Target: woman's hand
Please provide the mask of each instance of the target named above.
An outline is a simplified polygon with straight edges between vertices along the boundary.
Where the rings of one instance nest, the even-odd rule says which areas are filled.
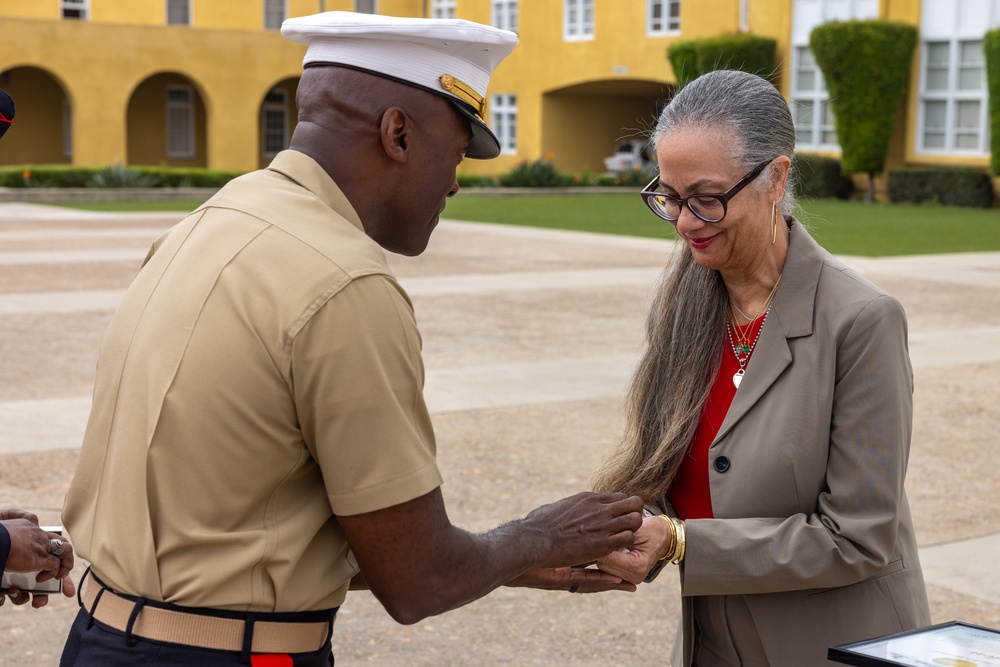
[[[627,581],[638,584],[644,580],[649,572],[668,551],[671,545],[672,535],[669,524],[660,516],[646,516],[642,525],[635,535],[635,542],[631,547],[613,552],[597,561],[598,568],[608,573],[616,575]]]
[[[563,567],[561,568],[540,568],[531,570],[509,581],[504,585],[514,587],[528,587],[549,590],[558,590],[581,593],[592,593],[616,590],[631,592],[636,591],[636,586],[615,575],[596,569],[591,569],[580,567]]]

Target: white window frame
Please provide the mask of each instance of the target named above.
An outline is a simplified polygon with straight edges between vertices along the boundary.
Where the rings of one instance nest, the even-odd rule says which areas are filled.
[[[195,93],[193,87],[186,85],[166,85],[165,134],[166,154],[169,159],[190,159],[196,156],[195,136]],[[175,147],[172,140],[180,133],[175,131],[174,122],[183,117],[186,128],[179,128],[183,134],[181,140],[185,146]],[[187,100],[177,100],[171,99],[171,93],[182,93],[186,94]]]
[[[594,20],[595,4],[594,0],[564,0],[563,35],[564,41],[585,41],[594,39]]]
[[[647,36],[653,37],[679,35],[681,31],[681,0],[647,0],[646,27]],[[658,8],[659,18],[653,15]],[[671,17],[676,12],[676,17]]]
[[[517,122],[518,118],[517,97],[515,93],[491,94],[489,109],[490,109],[490,125],[500,144],[501,155],[517,155]]]
[[[451,19],[456,17],[456,0],[431,0],[430,5],[430,18],[441,19]]]
[[[963,64],[960,60],[963,45],[979,43],[981,53],[983,38],[960,38],[955,36],[950,39],[929,39],[921,41],[920,70],[920,101],[918,111],[916,139],[916,153],[928,155],[949,155],[986,157],[990,154],[989,131],[988,98],[986,87],[986,64],[984,55],[977,64],[982,71],[982,83],[978,89],[958,89],[960,71]],[[948,86],[946,90],[928,90],[927,85],[929,64],[928,59],[929,46],[933,44],[947,44],[949,53],[947,75]],[[928,128],[926,124],[927,105],[945,103],[944,147],[929,147],[926,143]],[[958,125],[958,112],[961,105],[970,102],[979,103],[979,120],[974,132],[964,131]],[[962,148],[957,145],[959,135],[977,135],[978,143],[977,148]]]
[[[830,103],[829,95],[821,69],[814,62],[809,64],[803,63],[802,51],[810,51],[808,45],[792,46],[792,77],[790,89],[790,106],[796,132],[796,149],[840,151],[839,141],[823,141],[830,132],[836,137],[836,130],[831,111],[830,123],[826,122],[826,112]],[[799,121],[800,109],[805,104],[812,105],[812,121],[809,127],[810,140],[801,142],[799,136],[802,131]],[[800,89],[800,80],[806,76],[812,76],[815,86],[811,89]]]
[[[491,0],[491,25],[495,27],[517,33],[519,29],[519,8],[518,4],[519,0]]]
[[[85,21],[90,20],[90,0],[60,0],[60,14],[62,19],[77,20]],[[79,11],[80,15],[71,17],[66,15],[66,11]]]
[[[354,11],[357,13],[378,14],[378,9],[377,0],[355,0],[354,5]]]
[[[920,60],[917,121],[913,149],[916,154],[929,156],[988,157],[990,150],[990,132],[988,110],[988,96],[984,58],[980,50],[974,61],[961,62],[963,46],[972,43],[982,44],[986,33],[995,28],[1000,28],[1000,0],[921,0],[919,56]],[[928,90],[929,56],[930,46],[947,43],[947,64],[938,71],[938,75],[944,75],[947,84],[941,89]],[[935,134],[944,138],[944,146],[927,146],[928,127],[927,123],[928,107],[932,104],[943,105],[945,113],[943,124]],[[979,122],[966,133],[959,127],[961,107],[970,103],[979,104]],[[963,68],[966,72],[970,66],[980,71],[981,77],[978,89],[961,89],[960,85]],[[978,147],[958,147],[958,137],[974,135],[978,138]]]
[[[289,140],[289,114],[288,97],[285,90],[275,89],[266,94],[262,109],[262,127],[261,148],[263,156],[268,159],[273,158],[282,150],[288,146]],[[268,113],[277,113],[280,117],[280,138],[277,131],[272,134],[272,128],[268,127]],[[268,136],[279,139],[280,148],[276,150],[268,150]]]
[[[836,132],[831,110],[830,122],[827,122],[826,111],[829,105],[829,95],[822,72],[817,64],[804,65],[800,49],[809,49],[809,34],[813,28],[827,22],[837,20],[863,20],[879,18],[879,0],[794,0],[791,42],[791,67],[792,77],[789,95],[789,104],[796,127],[796,149],[810,151],[820,150],[835,152],[840,152],[840,143],[824,141],[824,135]],[[809,142],[799,142],[800,127],[798,120],[801,104],[812,104],[813,120],[811,125]],[[812,75],[816,84],[812,90],[800,90],[799,82],[802,75]]]
[[[288,5],[287,0],[264,0],[263,5],[263,25],[265,30],[280,30],[282,22],[288,17]]]
[[[192,25],[193,5],[193,0],[166,0],[165,4],[166,18],[166,25],[188,26]],[[171,13],[172,5],[175,12],[183,10],[186,18],[184,22],[171,20]]]

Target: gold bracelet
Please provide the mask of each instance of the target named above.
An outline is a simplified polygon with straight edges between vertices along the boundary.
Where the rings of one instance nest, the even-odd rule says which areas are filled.
[[[666,521],[670,528],[671,538],[667,552],[659,560],[661,561],[666,560],[673,554],[676,549],[677,543],[677,535],[676,528],[672,520],[665,515],[662,514],[657,516]]]
[[[683,521],[674,519],[672,520],[676,527],[678,545],[674,552],[670,561],[673,564],[679,564],[684,558],[686,550],[686,527]]]

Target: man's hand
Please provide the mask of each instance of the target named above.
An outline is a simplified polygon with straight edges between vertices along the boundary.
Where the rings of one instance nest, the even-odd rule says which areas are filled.
[[[620,494],[582,493],[535,510],[523,519],[508,523],[484,534],[473,535],[450,524],[439,488],[423,496],[395,506],[363,514],[337,517],[370,589],[397,622],[409,624],[470,602],[513,579],[517,584],[568,590],[574,584],[592,590],[631,590],[618,576],[571,571],[572,566],[590,562],[620,547],[630,546],[642,520],[643,501]]]
[[[73,568],[74,558],[72,546],[59,535],[43,531],[39,528],[37,516],[19,509],[0,510],[0,520],[10,536],[11,548],[5,569],[14,572],[29,572],[40,571],[36,579],[40,583],[54,578],[63,580],[63,594],[71,598],[75,593],[75,587],[68,575]],[[33,608],[39,608],[47,604],[48,596],[43,594],[32,595],[13,587],[0,595],[0,606],[7,596],[16,605],[26,604],[30,599]],[[52,539],[59,540],[63,546],[63,552],[58,556],[51,554],[50,549]]]
[[[642,527],[636,532],[634,543],[626,549],[616,551],[597,559],[597,566],[603,571],[620,577],[635,584],[641,583],[649,572],[666,553],[670,546],[671,536],[669,525],[659,516],[644,517]]]
[[[548,590],[557,590],[579,593],[595,593],[615,590],[633,592],[637,589],[635,585],[611,574],[606,573],[597,569],[566,567],[561,568],[543,568],[531,570],[509,581],[505,585],[511,587],[527,587]]]
[[[593,561],[633,544],[636,532],[642,524],[643,501],[637,497],[628,497],[623,494],[602,494],[583,492],[548,505],[537,508],[520,521],[515,523],[519,531],[538,538],[549,547],[542,559],[542,567],[565,567]]]

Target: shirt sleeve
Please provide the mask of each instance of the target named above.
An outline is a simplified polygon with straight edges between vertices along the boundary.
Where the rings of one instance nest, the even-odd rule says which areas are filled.
[[[355,515],[389,507],[420,497],[443,483],[435,461],[436,449],[430,417],[423,396],[424,371],[420,351],[421,344],[411,304],[397,283],[386,275],[373,275],[354,280],[323,305],[297,335],[292,348],[292,382],[301,431],[313,457],[319,462],[331,507],[336,515]]]
[[[11,545],[9,534],[5,527],[0,522],[0,574],[4,573],[10,551]]]

